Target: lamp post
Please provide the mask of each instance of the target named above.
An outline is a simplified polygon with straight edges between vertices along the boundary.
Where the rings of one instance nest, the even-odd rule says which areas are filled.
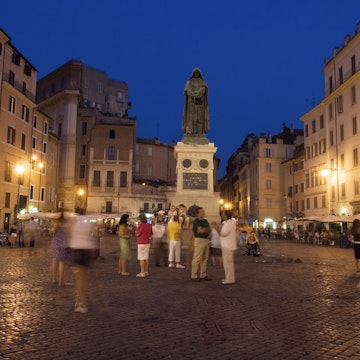
[[[20,164],[18,165],[17,165],[15,169],[18,175],[18,186],[17,195],[16,212],[16,216],[17,218],[20,208],[20,193],[21,177],[24,173],[25,169],[24,165]]]

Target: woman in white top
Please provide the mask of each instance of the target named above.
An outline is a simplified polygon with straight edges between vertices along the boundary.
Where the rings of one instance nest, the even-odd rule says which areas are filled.
[[[223,221],[222,226],[220,233],[220,237],[222,253],[223,265],[225,274],[225,278],[222,282],[222,284],[235,284],[235,277],[234,254],[237,247],[236,224],[232,217],[231,210],[226,210],[221,213],[221,217]]]

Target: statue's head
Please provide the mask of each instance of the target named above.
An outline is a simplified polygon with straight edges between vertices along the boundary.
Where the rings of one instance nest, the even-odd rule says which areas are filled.
[[[195,78],[200,78],[202,77],[200,69],[196,67],[196,69],[195,67],[192,73],[192,77]]]

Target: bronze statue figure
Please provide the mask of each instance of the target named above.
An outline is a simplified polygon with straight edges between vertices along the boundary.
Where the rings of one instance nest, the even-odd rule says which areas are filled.
[[[202,76],[199,68],[195,68],[190,79],[186,83],[184,93],[185,99],[182,123],[182,130],[185,136],[190,135],[205,135],[209,129],[208,93],[208,87]]]

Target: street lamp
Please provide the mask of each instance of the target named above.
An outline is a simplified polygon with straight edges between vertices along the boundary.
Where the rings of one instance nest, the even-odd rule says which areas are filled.
[[[80,202],[80,206],[79,213],[82,214],[83,214],[82,201],[82,196],[84,195],[84,191],[83,189],[79,189],[78,192]]]
[[[15,169],[17,174],[18,174],[18,186],[17,197],[16,212],[16,216],[18,215],[20,208],[20,192],[21,178],[25,171],[25,166],[21,164],[18,164]]]

